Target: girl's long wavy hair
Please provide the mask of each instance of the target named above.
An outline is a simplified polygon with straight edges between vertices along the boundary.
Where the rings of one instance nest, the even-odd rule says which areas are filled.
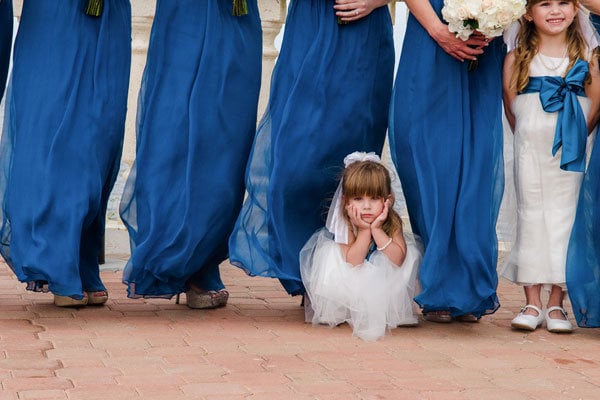
[[[516,38],[517,45],[514,51],[515,57],[514,71],[511,80],[511,87],[516,88],[518,92],[522,92],[527,86],[529,82],[530,65],[534,57],[539,52],[539,36],[533,21],[527,21],[523,16],[520,21],[520,28]],[[568,27],[566,39],[567,45],[567,54],[569,58],[569,63],[567,67],[566,72],[570,70],[578,59],[587,59],[587,48],[586,43],[577,26],[577,14],[572,24]],[[526,8],[528,14],[534,5],[545,0],[528,0]],[[577,7],[579,6],[579,0],[568,0]]]
[[[360,196],[382,197],[384,200],[391,197],[391,204],[388,212],[388,216],[382,227],[385,233],[391,237],[402,229],[402,222],[397,212],[393,210],[394,198],[391,188],[391,180],[389,172],[385,166],[380,163],[372,161],[361,161],[350,164],[343,172],[342,177],[342,193],[344,200],[344,207],[342,211],[345,218],[350,227],[352,225],[345,206],[353,197]]]

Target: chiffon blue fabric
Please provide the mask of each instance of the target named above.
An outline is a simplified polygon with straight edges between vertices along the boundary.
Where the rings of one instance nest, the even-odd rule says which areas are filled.
[[[333,8],[334,0],[295,0],[290,4],[281,51],[273,73],[269,105],[257,131],[246,175],[247,197],[230,239],[230,261],[252,275],[278,278],[288,293],[294,295],[304,293],[299,270],[299,251],[314,232],[325,224],[326,208],[333,196],[345,156],[354,151],[381,152],[384,143],[393,76],[394,56],[391,19],[387,7],[378,8],[365,18],[349,24],[339,25]]]
[[[473,71],[467,71],[467,63],[461,63],[444,52],[432,39],[414,17],[410,14],[395,84],[389,135],[392,158],[399,174],[413,231],[423,239],[425,251],[420,273],[422,291],[415,299],[425,312],[447,310],[454,316],[472,313],[475,317],[494,312],[499,306],[497,295],[497,241],[495,229],[503,188],[501,104],[501,73],[505,50],[501,39],[493,40],[479,59],[478,67]],[[440,18],[443,0],[431,0],[431,4]]]
[[[600,327],[600,140],[596,139],[586,173],[581,186],[575,220],[571,235],[567,254],[566,269],[566,282],[573,312],[579,327]]]
[[[127,182],[121,204],[121,216],[129,231],[132,255],[124,271],[123,282],[128,285],[128,297],[170,297],[186,290],[189,283],[206,290],[218,290],[223,288],[218,266],[228,255],[227,242],[243,200],[244,192],[244,173],[256,127],[258,98],[261,78],[262,46],[261,24],[256,0],[248,0],[249,15],[232,16],[232,1],[214,0],[158,0],[150,41],[148,56],[140,93],[137,120],[137,151],[135,164]]]
[[[118,168],[123,140],[131,54],[131,9],[129,0],[105,0],[103,15],[97,19],[83,13],[87,0],[68,1],[24,0],[22,16],[15,44],[12,77],[7,96],[7,117],[2,138],[0,189],[2,202],[0,251],[20,281],[29,283],[29,289],[40,290],[47,282],[47,288],[56,294],[81,299],[84,291],[106,290],[100,278],[98,261],[104,230],[106,205]]]
[[[10,61],[13,29],[13,11],[12,0],[0,0],[0,102],[2,99],[4,94]]]
[[[600,327],[600,140],[596,139],[591,154],[588,166],[581,186],[576,214],[568,248],[566,264],[566,281],[568,292],[572,307],[578,326],[591,328]],[[591,19],[597,31],[600,26],[600,16],[592,14]]]

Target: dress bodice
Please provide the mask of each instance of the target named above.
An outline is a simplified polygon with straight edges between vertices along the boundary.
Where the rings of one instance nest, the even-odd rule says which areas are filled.
[[[530,76],[565,76],[566,69],[569,64],[569,57],[553,57],[538,53],[534,57],[530,65]]]

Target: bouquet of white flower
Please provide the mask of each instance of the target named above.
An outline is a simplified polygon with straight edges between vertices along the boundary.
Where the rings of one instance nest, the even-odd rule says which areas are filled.
[[[525,12],[526,0],[445,0],[442,10],[442,16],[448,24],[449,31],[456,33],[456,36],[466,41],[475,30],[482,33],[485,37],[490,38],[500,36],[504,30],[512,23],[520,18]]]

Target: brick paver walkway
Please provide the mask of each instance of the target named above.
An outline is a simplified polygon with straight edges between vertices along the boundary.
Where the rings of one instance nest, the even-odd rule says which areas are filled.
[[[5,265],[0,264],[0,399],[229,399],[487,399],[600,399],[600,330],[580,329],[570,335],[554,335],[542,329],[530,334],[510,330],[509,322],[522,304],[522,290],[504,281],[500,282],[499,293],[503,307],[477,324],[455,323],[445,325],[423,322],[418,327],[395,329],[382,340],[371,344],[352,337],[348,325],[335,328],[305,324],[298,298],[289,298],[275,279],[249,278],[236,268],[224,264],[221,270],[232,298],[226,308],[206,311],[188,309],[185,305],[163,300],[131,300],[126,298],[124,285],[120,283],[121,271],[103,271],[103,277],[110,291],[109,304],[100,308],[64,309],[53,307],[51,295],[27,292]]]

